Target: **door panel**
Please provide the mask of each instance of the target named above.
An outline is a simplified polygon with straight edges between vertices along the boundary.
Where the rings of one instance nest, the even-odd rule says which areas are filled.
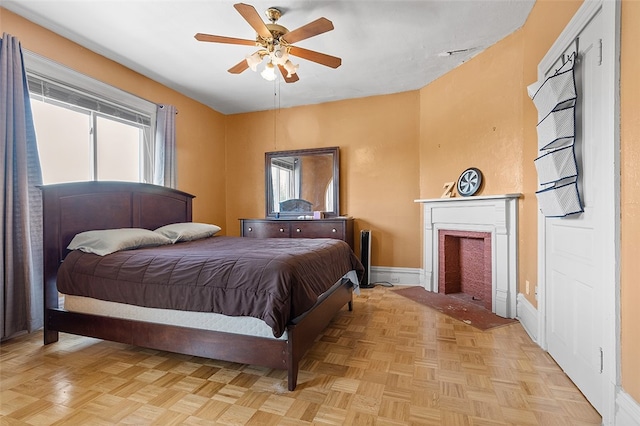
[[[613,178],[611,169],[606,166],[605,157],[602,153],[608,142],[602,124],[605,112],[600,101],[603,97],[604,83],[602,79],[601,63],[602,12],[599,12],[584,28],[578,39],[578,60],[575,66],[576,84],[578,91],[578,101],[576,105],[576,136],[575,149],[579,172],[578,186],[584,207],[583,213],[565,218],[545,218],[546,305],[547,309],[547,343],[549,353],[586,396],[596,409],[602,412],[603,398],[603,378],[601,366],[601,351],[603,346],[603,329],[604,313],[601,301],[604,289],[605,276],[602,262],[606,239],[604,223],[608,211],[602,191],[607,181]]]

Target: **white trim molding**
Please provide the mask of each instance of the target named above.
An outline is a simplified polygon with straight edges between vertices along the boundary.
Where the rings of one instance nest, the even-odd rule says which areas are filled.
[[[640,426],[640,403],[639,403],[629,395],[621,389],[618,389],[616,396],[616,407],[614,423],[615,425],[626,426]]]
[[[151,117],[151,122],[155,130],[156,104],[140,97],[81,73],[66,66],[23,48],[23,57],[24,65],[28,73],[32,73],[44,78],[87,92],[106,100],[113,102],[119,106],[128,107],[133,111],[140,112],[147,114]]]
[[[420,279],[422,275],[422,270],[418,268],[387,267],[386,267],[372,266],[370,275],[371,279],[371,283],[386,283],[402,285],[421,285]]]
[[[517,298],[517,313],[516,317],[520,322],[525,330],[534,342],[538,343],[538,311],[528,300],[523,293],[518,293]]]

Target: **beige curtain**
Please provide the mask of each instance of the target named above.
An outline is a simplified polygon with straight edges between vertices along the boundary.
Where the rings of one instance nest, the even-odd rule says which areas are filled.
[[[42,184],[42,179],[28,90],[20,43],[17,38],[5,33],[0,43],[0,161],[3,165],[0,177],[2,184],[2,204],[0,210],[3,229],[0,246],[2,286],[0,293],[0,315],[1,339],[6,339],[18,333],[38,329],[43,325],[42,221],[41,195],[37,186]]]

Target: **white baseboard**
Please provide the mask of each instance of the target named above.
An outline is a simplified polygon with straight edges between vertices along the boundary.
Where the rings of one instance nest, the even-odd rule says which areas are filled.
[[[617,426],[640,426],[640,404],[633,398],[621,389],[617,392],[616,399],[616,407],[614,424]]]
[[[420,285],[421,269],[417,268],[386,267],[373,266],[372,265],[370,275],[371,279],[371,283],[382,282],[401,285]]]
[[[534,342],[538,343],[538,311],[526,298],[521,292],[517,296],[516,317]]]

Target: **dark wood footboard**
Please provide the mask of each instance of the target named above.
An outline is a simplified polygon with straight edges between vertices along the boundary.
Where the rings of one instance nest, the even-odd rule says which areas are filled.
[[[56,342],[58,332],[62,332],[91,337],[138,346],[196,356],[246,364],[258,365],[276,369],[288,370],[288,388],[291,392],[296,388],[299,364],[300,360],[314,343],[318,335],[325,329],[337,312],[347,305],[351,306],[353,285],[349,280],[343,280],[342,284],[307,313],[298,323],[287,328],[288,340],[281,340],[183,327],[72,312],[57,308],[50,308],[45,310],[45,344]],[[47,336],[54,335],[55,339],[47,341]]]

